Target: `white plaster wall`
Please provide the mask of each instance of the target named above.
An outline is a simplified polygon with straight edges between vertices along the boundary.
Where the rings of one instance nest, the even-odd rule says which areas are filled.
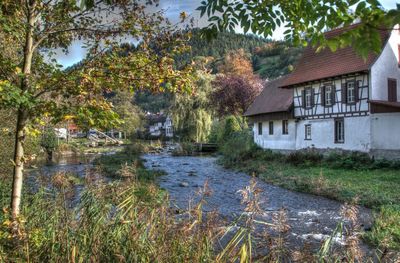
[[[368,152],[370,148],[370,116],[364,116],[360,117],[352,117],[344,118],[345,132],[345,142],[338,144],[334,142],[334,118],[327,119],[311,120],[302,120],[297,123],[297,128],[296,149],[302,149],[312,147],[319,149],[334,149],[339,148],[345,150]],[[311,140],[305,140],[305,124],[311,124],[312,133]]]
[[[263,134],[258,136],[258,123],[254,123],[253,129],[254,135],[254,140],[256,144],[265,149],[284,150],[295,150],[296,140],[296,125],[295,120],[288,120],[288,134],[286,135],[282,134],[282,120],[274,120],[274,134],[269,136],[269,121],[263,121]]]
[[[400,150],[400,113],[382,113],[378,114],[371,114],[371,131],[372,135],[371,140],[371,148],[378,150]]]
[[[388,94],[387,79],[390,78],[397,79],[397,100],[400,101],[400,69],[398,65],[399,57],[398,46],[400,43],[400,30],[394,30],[391,35],[381,54],[371,68],[371,77],[370,79],[371,83],[370,87],[371,91],[371,100],[381,100],[388,101]]]

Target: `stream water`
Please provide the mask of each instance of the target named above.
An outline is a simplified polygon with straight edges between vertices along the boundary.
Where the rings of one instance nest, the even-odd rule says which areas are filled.
[[[216,157],[174,157],[168,154],[152,154],[143,156],[149,169],[157,169],[165,171],[167,175],[158,178],[159,185],[170,193],[170,197],[175,206],[184,209],[188,207],[188,202],[207,181],[212,193],[204,207],[205,211],[217,210],[219,214],[228,218],[234,219],[244,212],[244,207],[241,203],[241,194],[237,192],[250,184],[251,177],[246,174],[225,169],[216,163]],[[301,246],[306,242],[316,245],[331,235],[336,227],[342,219],[340,213],[341,203],[321,197],[291,191],[266,183],[261,180],[257,179],[257,188],[261,188],[261,208],[265,211],[261,217],[263,221],[271,222],[272,216],[282,208],[286,210],[288,217],[288,222],[291,227],[289,240],[296,246]],[[371,224],[371,210],[359,206],[359,219],[363,227],[368,228]],[[343,241],[339,236],[334,241],[339,244]]]
[[[194,197],[200,188],[207,182],[211,193],[204,208],[204,212],[217,211],[222,216],[229,220],[237,219],[244,211],[244,207],[241,203],[242,197],[238,191],[244,188],[250,184],[251,177],[246,174],[225,169],[216,163],[216,158],[208,156],[184,157],[174,157],[167,153],[149,154],[143,155],[146,168],[166,171],[166,175],[160,177],[156,180],[160,187],[168,191],[173,205],[183,210],[187,208],[190,200]],[[288,222],[291,227],[289,241],[293,246],[301,247],[305,242],[318,245],[331,234],[342,219],[340,213],[341,203],[317,196],[290,191],[264,182],[256,178],[258,188],[262,189],[261,198],[261,207],[264,212],[261,216],[261,220],[270,222],[273,215],[283,208],[287,212]],[[58,172],[74,173],[80,177],[84,178],[88,170],[94,168],[92,162],[96,155],[88,155],[84,156],[63,156],[50,166],[43,166],[30,172],[27,179],[29,185],[34,186],[38,176],[48,177]],[[359,219],[363,227],[370,228],[372,220],[371,211],[359,206]],[[74,190],[74,199],[70,206],[75,206],[79,202],[81,190],[85,186],[77,184]],[[334,241],[339,244],[343,241],[338,236]]]

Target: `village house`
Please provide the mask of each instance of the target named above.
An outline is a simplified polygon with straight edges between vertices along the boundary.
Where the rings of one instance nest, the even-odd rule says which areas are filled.
[[[253,123],[254,141],[261,147],[270,149],[290,151],[311,148],[324,150],[333,149],[366,152],[372,156],[390,158],[400,158],[400,34],[397,26],[392,32],[382,31],[380,35],[383,45],[381,54],[370,54],[365,61],[350,47],[345,48],[332,52],[327,48],[317,53],[313,47],[307,47],[292,73],[279,79],[267,83],[263,91],[255,100],[244,115]],[[335,36],[346,30],[342,28],[325,33],[327,38]]]
[[[174,133],[173,132],[173,126],[171,117],[168,114],[167,116],[163,114],[152,114],[148,113],[146,117],[148,124],[147,130],[148,132],[151,137],[160,138],[164,137],[167,138],[172,138]]]

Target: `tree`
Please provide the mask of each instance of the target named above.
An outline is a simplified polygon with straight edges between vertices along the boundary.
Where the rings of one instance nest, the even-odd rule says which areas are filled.
[[[385,10],[378,0],[334,0],[306,1],[296,0],[292,1],[268,0],[250,0],[246,1],[238,0],[209,0],[203,1],[199,9],[201,16],[208,15],[210,24],[205,31],[207,36],[214,36],[216,32],[225,30],[234,31],[237,26],[242,27],[245,33],[250,31],[256,34],[271,36],[276,28],[283,26],[287,29],[284,33],[286,39],[290,39],[297,45],[301,44],[306,45],[309,41],[313,46],[328,47],[333,51],[337,49],[351,45],[361,56],[367,57],[370,51],[380,52],[382,46],[379,30],[392,30],[395,25],[400,23],[400,6],[397,4],[397,9]],[[323,33],[325,30],[348,26],[360,21],[359,27],[354,27],[333,38],[326,39]]]
[[[114,110],[118,115],[122,123],[116,127],[111,128],[117,128],[121,129],[124,133],[124,137],[131,134],[135,131],[140,128],[142,124],[143,114],[139,108],[133,104],[133,96],[129,91],[125,90],[117,90],[114,95],[110,100],[113,105]]]
[[[19,214],[23,181],[24,155],[24,146],[25,138],[37,130],[38,126],[43,124],[43,118],[50,119],[53,123],[73,119],[75,123],[99,127],[114,125],[119,122],[111,104],[103,95],[108,92],[118,89],[126,90],[143,89],[162,91],[168,90],[173,91],[190,89],[191,67],[184,68],[178,71],[174,69],[174,56],[186,50],[186,37],[176,32],[170,33],[177,28],[165,20],[162,13],[147,14],[146,6],[158,1],[121,1],[101,0],[97,1],[53,0],[2,0],[0,4],[0,35],[9,42],[15,51],[1,53],[0,72],[0,107],[15,110],[17,122],[15,132],[14,168],[11,201],[11,212],[13,219],[17,219]],[[76,40],[82,40],[88,51],[88,57],[77,66],[63,71],[54,56],[56,50],[68,51],[68,47]],[[120,44],[125,39],[140,41],[140,45],[133,51]]]
[[[239,50],[235,50],[228,52],[224,58],[223,63],[219,68],[219,72],[223,74],[230,74],[234,75],[247,76],[250,78],[254,77],[253,76],[253,69],[252,64],[250,60],[250,55],[245,53],[246,52],[242,49],[237,49]]]
[[[243,115],[243,114],[253,101],[257,95],[261,92],[262,88],[262,84],[261,80],[254,79],[250,80],[244,76],[236,75],[218,75],[213,82],[214,89],[211,100],[219,116],[232,115]]]
[[[212,83],[214,88],[211,97],[211,101],[219,116],[234,115],[242,115],[255,98],[261,91],[263,86],[260,78],[256,75],[253,72],[252,64],[247,54],[242,50],[235,51],[231,51],[225,56],[223,65],[220,66],[220,70],[224,74],[219,74]]]
[[[58,140],[57,136],[53,127],[47,127],[42,134],[40,144],[45,150],[47,154],[47,161],[50,162],[51,162],[53,158],[53,154],[54,150],[56,150],[58,146]]]
[[[172,104],[170,110],[176,132],[183,140],[188,141],[203,142],[207,140],[211,129],[213,113],[212,109],[210,107],[209,97],[212,90],[211,83],[213,76],[206,71],[198,70],[196,75],[197,79],[194,85],[192,93],[176,93]]]

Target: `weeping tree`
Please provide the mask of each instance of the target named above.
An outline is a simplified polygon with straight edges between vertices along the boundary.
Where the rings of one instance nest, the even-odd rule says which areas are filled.
[[[129,91],[125,90],[117,90],[109,100],[113,104],[114,110],[118,115],[121,122],[118,126],[111,128],[116,128],[123,132],[124,136],[124,139],[126,139],[127,135],[131,135],[131,134],[139,129],[143,126],[144,118],[144,114],[138,106],[134,104],[134,100],[132,95]]]
[[[186,36],[176,31],[177,26],[166,21],[162,12],[148,13],[148,6],[158,2],[137,0],[123,1],[101,0],[97,1],[61,0],[1,0],[0,5],[0,34],[10,45],[11,52],[2,52],[0,63],[0,108],[7,108],[16,113],[16,117],[13,182],[10,207],[13,221],[18,227],[23,179],[24,164],[26,160],[24,143],[26,138],[37,132],[45,120],[55,123],[67,120],[72,120],[79,125],[87,125],[100,128],[119,124],[118,114],[113,111],[112,105],[103,95],[116,90],[127,90],[132,92],[136,89],[156,91],[175,91],[189,89],[192,71],[189,66],[178,71],[174,67],[174,56],[186,50]],[[68,48],[78,41],[85,47],[88,55],[78,66],[65,70],[57,62],[56,52],[68,52]],[[140,44],[139,48],[129,51],[121,43],[125,41],[134,41]]]
[[[172,116],[175,129],[176,132],[181,139],[188,141],[202,142],[206,141],[211,130],[213,112],[210,108],[209,97],[212,90],[211,82],[213,78],[207,71],[202,71],[198,70],[192,93],[179,93],[175,95],[170,111]]]

